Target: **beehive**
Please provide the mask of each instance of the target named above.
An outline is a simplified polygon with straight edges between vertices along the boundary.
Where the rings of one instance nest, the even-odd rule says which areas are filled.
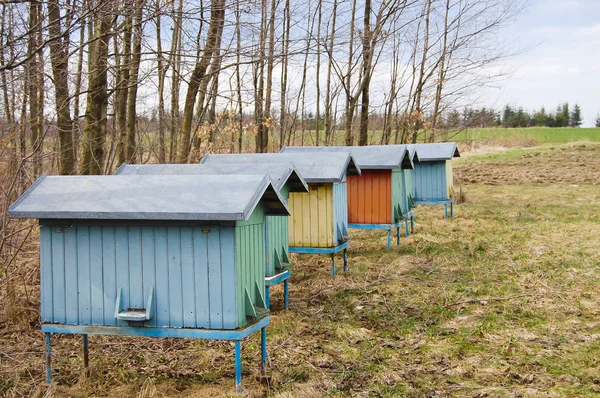
[[[415,198],[414,198],[416,205],[430,205],[443,204],[445,207],[446,216],[448,216],[448,206],[450,206],[450,215],[453,215],[454,189],[453,182],[452,159],[460,156],[456,143],[452,142],[446,143],[418,144],[410,144],[409,147],[415,150],[419,161],[416,164],[412,174]]]
[[[265,257],[264,214],[289,215],[286,204],[267,176],[176,176],[80,176],[42,177],[10,207],[10,215],[19,218],[38,218],[40,225],[41,306],[41,320],[49,348],[50,333],[124,335],[223,339],[236,341],[236,382],[238,377],[240,339],[261,328],[264,339],[269,318],[264,299]]]

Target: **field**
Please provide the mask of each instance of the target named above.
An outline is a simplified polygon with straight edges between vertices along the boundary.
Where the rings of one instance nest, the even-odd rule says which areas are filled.
[[[455,208],[455,218],[444,220],[442,207],[421,207],[416,210],[416,232],[387,253],[384,233],[359,231],[351,235],[350,270],[332,279],[327,257],[298,255],[293,258],[295,266],[290,288],[290,312],[283,311],[282,290],[278,287],[272,292],[274,313],[268,330],[269,376],[261,379],[258,369],[260,358],[258,334],[243,342],[244,388],[249,396],[290,397],[348,396],[405,397],[591,397],[600,394],[600,147],[598,142],[553,143],[525,148],[490,141],[455,162],[455,186],[467,199]],[[44,380],[43,336],[39,331],[37,306],[39,292],[35,285],[19,287],[8,311],[15,315],[0,324],[0,396],[100,397],[105,396],[158,397],[233,396],[233,347],[231,343],[90,336],[91,375],[82,372],[81,340],[73,337],[53,337],[54,388],[47,390],[37,386]],[[37,272],[37,237],[33,232],[19,259],[19,267]]]

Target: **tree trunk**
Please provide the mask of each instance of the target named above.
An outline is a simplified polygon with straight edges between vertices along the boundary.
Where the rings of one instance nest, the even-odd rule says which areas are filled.
[[[264,72],[265,46],[267,26],[267,7],[266,0],[261,0],[261,22],[259,50],[258,60],[256,69],[255,86],[255,121],[257,129],[256,138],[256,146],[255,151],[258,153],[266,152],[268,141],[264,140],[267,138],[264,133],[265,129],[264,110],[264,105],[263,101],[264,97]]]
[[[316,72],[316,104],[315,127],[315,145],[319,147],[320,123],[320,75],[321,53],[321,39],[322,11],[322,1],[319,0],[317,5],[318,9],[317,35],[316,42],[317,57]]]
[[[193,112],[199,87],[201,82],[205,75],[211,59],[214,53],[219,33],[224,22],[225,6],[224,0],[211,0],[211,14],[208,35],[206,39],[205,47],[201,58],[193,70],[188,87],[184,109],[181,131],[181,137],[180,148],[177,159],[179,163],[185,163],[189,156],[191,144],[190,139],[192,130]]]
[[[101,174],[103,169],[105,151],[104,146],[107,129],[107,109],[108,103],[107,80],[107,66],[109,35],[111,24],[110,10],[99,10],[100,15],[94,20],[94,40],[90,48],[90,62],[88,66],[88,91],[85,118],[84,116],[82,159],[80,174],[86,175]]]
[[[331,82],[332,66],[333,61],[335,40],[335,34],[337,14],[337,9],[338,1],[334,0],[332,15],[332,26],[329,39],[328,54],[327,81],[326,85],[325,108],[325,143],[326,145],[330,144],[332,137],[332,125],[333,123],[332,116]]]
[[[284,147],[285,139],[285,132],[286,116],[287,112],[286,107],[287,85],[288,71],[288,59],[290,35],[290,0],[285,0],[284,13],[284,21],[282,45],[282,61],[281,84],[280,111],[280,125],[279,140],[280,148]]]
[[[117,42],[115,39],[115,55],[117,74],[117,79],[114,104],[118,130],[117,134],[118,138],[117,149],[117,163],[121,164],[128,161],[127,150],[127,101],[130,82],[130,72],[132,64],[131,59],[132,23],[131,10],[127,8],[123,26],[123,40],[122,49],[119,55]]]
[[[54,84],[55,88],[55,101],[57,120],[57,125],[59,138],[60,164],[60,174],[67,175],[75,173],[75,164],[73,148],[73,123],[70,116],[70,103],[68,75],[69,58],[65,40],[60,39],[50,42],[50,52]],[[57,0],[48,0],[48,4],[49,24],[48,29],[51,37],[58,37],[61,32],[60,17],[60,11]]]
[[[361,113],[359,139],[359,145],[363,146],[368,144],[368,133],[369,111],[369,93],[370,85],[371,63],[372,59],[371,36],[370,18],[371,10],[371,0],[365,0],[363,35],[363,48],[362,52],[363,56],[363,66],[362,71],[363,75],[363,79],[366,79],[366,84],[363,84],[361,98]]]
[[[417,142],[419,130],[423,127],[423,116],[421,107],[423,88],[425,81],[424,82],[425,72],[425,65],[427,57],[429,42],[429,30],[430,22],[431,4],[432,0],[427,0],[425,19],[425,28],[423,50],[419,73],[419,78],[416,86],[415,95],[415,116],[414,114],[415,122],[411,140],[412,144]]]
[[[352,95],[351,80],[352,70],[353,52],[354,32],[356,8],[356,0],[353,0],[352,10],[350,24],[349,52],[345,86],[346,95],[345,124],[345,145],[350,146],[354,145],[354,139],[352,131],[352,127],[354,114],[355,100]]]
[[[144,4],[144,0],[138,0],[135,5],[133,39],[130,71],[129,78],[129,87],[127,99],[127,135],[126,158],[128,163],[136,163],[136,154],[137,144],[136,140],[137,118],[137,97],[139,68],[141,60],[141,44],[143,32],[142,29],[142,12]]]
[[[165,163],[166,161],[165,123],[164,89],[166,70],[163,61],[162,43],[161,34],[161,16],[158,10],[155,21],[156,27],[157,62],[158,74],[158,94],[159,98],[158,111],[159,152],[158,157],[159,163]],[[160,1],[157,0],[156,9],[160,10]]]
[[[171,102],[170,106],[171,114],[169,152],[169,161],[174,162],[176,155],[177,141],[178,137],[179,113],[179,96],[181,65],[181,47],[183,8],[183,0],[179,0],[177,12],[173,9],[174,21],[173,37],[171,43],[171,49],[169,59],[172,71],[171,82]]]

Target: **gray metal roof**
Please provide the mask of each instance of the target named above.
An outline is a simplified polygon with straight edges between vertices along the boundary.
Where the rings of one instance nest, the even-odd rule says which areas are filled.
[[[447,142],[445,143],[433,143],[413,144],[409,144],[408,147],[416,150],[419,161],[423,162],[432,161],[450,160],[454,157],[461,157],[455,142]]]
[[[268,205],[268,214],[289,215],[286,203],[272,186],[268,176],[248,175],[241,176],[225,175],[206,175],[200,176],[172,175],[118,176],[47,176],[43,175],[9,208],[9,215],[18,218],[144,220],[221,220],[226,221],[247,220],[260,201]]]
[[[287,183],[291,192],[308,192],[308,187],[304,179],[292,163],[281,163],[267,164],[263,163],[245,164],[240,163],[236,164],[136,164],[128,165],[124,163],[115,173],[115,175],[259,175],[263,176],[268,174],[275,187],[280,191]]]
[[[306,152],[302,153],[272,153],[250,154],[229,154],[225,155],[215,154],[209,154],[204,157],[202,164],[233,163],[270,163],[292,162],[304,178],[306,182],[315,183],[341,182],[346,175],[360,175],[360,169],[349,152],[328,153],[320,152]]]
[[[283,147],[281,151],[283,153],[325,152],[350,152],[357,164],[362,169],[396,169],[400,168],[409,169],[415,168],[405,146],[401,150],[387,145],[371,145],[369,146],[319,146]]]

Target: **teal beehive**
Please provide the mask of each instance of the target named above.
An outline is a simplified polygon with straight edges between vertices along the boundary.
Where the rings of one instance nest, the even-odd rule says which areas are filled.
[[[261,329],[264,361],[266,353],[266,327],[269,321],[264,294],[264,218],[265,214],[288,215],[287,206],[267,176],[178,176],[78,176],[42,177],[10,207],[10,216],[20,218],[38,218],[40,225],[41,310],[42,331],[46,334],[48,362],[46,382],[50,382],[50,333],[83,334],[87,353],[87,334],[97,334],[234,340],[236,344],[236,383],[239,387],[241,380],[240,340]]]

